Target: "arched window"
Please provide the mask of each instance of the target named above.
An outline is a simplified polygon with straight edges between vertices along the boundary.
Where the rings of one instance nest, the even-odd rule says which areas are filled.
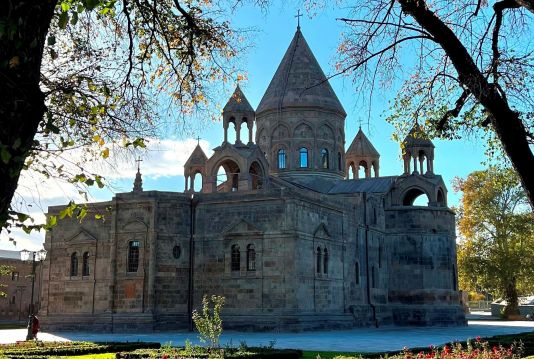
[[[278,152],[278,168],[281,169],[286,169],[286,151],[283,149],[279,149]]]
[[[316,258],[316,273],[319,274],[321,273],[321,256],[322,258],[321,248],[319,247],[317,247]]]
[[[323,148],[320,153],[321,155],[321,165],[323,169],[328,169],[329,167],[329,153],[327,149]]]
[[[247,271],[255,271],[256,269],[256,256],[255,247],[253,244],[249,244],[247,247]]]
[[[323,272],[324,274],[328,274],[328,268],[329,254],[327,249],[325,247],[324,251],[323,260]]]
[[[83,253],[82,262],[82,276],[89,276],[89,252],[85,252]]]
[[[70,276],[73,277],[78,275],[78,260],[76,252],[75,252],[71,254],[70,263]]]
[[[342,171],[342,157],[341,152],[338,152],[338,170],[341,171]]]
[[[130,241],[129,243],[128,252],[128,256],[127,271],[130,272],[137,272],[139,264],[139,249],[140,245],[139,241]]]
[[[304,147],[300,148],[299,150],[300,168],[307,168],[308,166],[308,149]]]
[[[234,271],[240,271],[240,250],[238,245],[233,245],[231,248],[231,270]]]

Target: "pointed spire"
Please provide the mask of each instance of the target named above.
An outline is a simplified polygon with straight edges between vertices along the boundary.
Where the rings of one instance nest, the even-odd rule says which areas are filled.
[[[238,83],[234,92],[224,107],[223,113],[230,112],[240,112],[238,113],[254,112],[253,108],[248,101],[246,97],[240,88]]]
[[[358,132],[346,153],[347,156],[351,155],[364,157],[380,157],[379,152],[375,148],[370,141],[366,136],[362,130],[360,125]]]
[[[206,155],[202,149],[199,143],[199,138],[196,140],[198,141],[196,146],[194,150],[186,162],[184,166],[184,167],[188,167],[198,165],[205,165],[208,159]]]
[[[141,192],[143,191],[142,184],[142,176],[140,172],[140,162],[142,161],[140,157],[135,161],[138,163],[136,176],[134,181],[133,192]]]
[[[272,110],[278,111],[283,108],[292,107],[311,107],[329,110],[345,116],[347,115],[329,83],[324,73],[307,43],[299,27],[296,32],[289,46],[256,111],[257,114],[267,111]]]
[[[414,147],[429,147],[434,148],[434,145],[424,130],[419,124],[417,120],[414,125],[408,134],[403,141],[405,148]]]

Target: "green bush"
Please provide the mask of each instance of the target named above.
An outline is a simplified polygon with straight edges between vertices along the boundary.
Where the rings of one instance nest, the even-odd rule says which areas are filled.
[[[138,349],[157,349],[161,347],[160,343],[128,342],[93,343],[89,342],[22,342],[14,344],[4,345],[0,345],[0,359],[2,355],[16,359],[23,359],[30,358],[34,359],[47,358],[51,356],[69,356],[89,354],[94,354],[111,352],[132,351]]]

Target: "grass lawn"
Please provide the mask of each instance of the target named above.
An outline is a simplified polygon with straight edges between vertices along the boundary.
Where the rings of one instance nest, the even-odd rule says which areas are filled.
[[[91,358],[100,359],[114,359],[115,357],[115,353],[102,353],[100,354],[89,354],[77,356],[62,357],[64,358],[73,359],[87,359]]]

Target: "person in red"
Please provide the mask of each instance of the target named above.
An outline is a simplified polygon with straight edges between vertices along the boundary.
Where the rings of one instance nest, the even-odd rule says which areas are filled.
[[[34,315],[32,322],[32,331],[33,339],[37,340],[37,334],[40,328],[39,319],[35,316]]]

